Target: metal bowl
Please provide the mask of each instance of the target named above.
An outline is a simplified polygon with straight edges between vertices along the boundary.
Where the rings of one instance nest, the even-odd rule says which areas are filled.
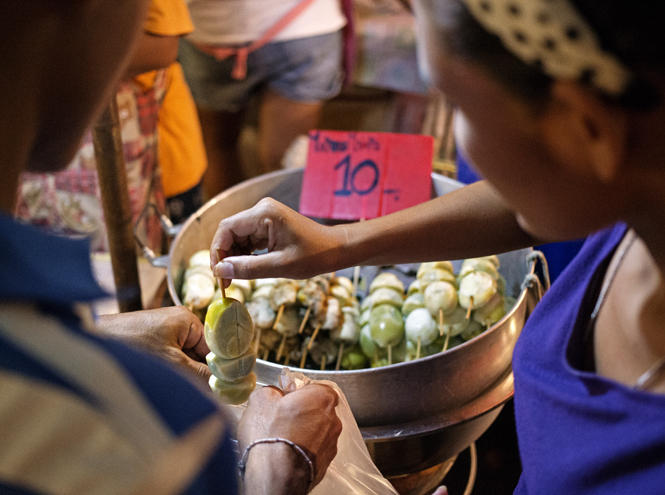
[[[482,434],[494,419],[513,392],[511,366],[513,348],[532,306],[537,302],[537,293],[521,286],[527,277],[533,274],[533,262],[527,262],[531,248],[499,254],[502,275],[506,278],[506,292],[517,299],[515,306],[504,318],[478,337],[445,352],[416,360],[384,367],[351,371],[328,371],[302,370],[308,377],[335,381],[343,390],[377,465],[385,475],[398,475],[433,466],[457,454]],[[297,210],[299,203],[303,169],[273,172],[242,183],[218,195],[187,220],[172,243],[168,268],[168,284],[170,294],[176,304],[181,304],[178,290],[190,256],[198,250],[208,248],[220,220],[255,205],[262,197],[271,197]],[[266,384],[277,384],[283,366],[258,359],[255,369],[258,379]],[[432,197],[439,196],[459,188],[463,184],[437,174],[432,174]]]

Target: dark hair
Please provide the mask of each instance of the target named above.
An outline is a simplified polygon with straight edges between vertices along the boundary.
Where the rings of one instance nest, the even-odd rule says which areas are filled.
[[[640,72],[647,69],[665,73],[665,0],[568,0],[573,2],[600,39],[603,48],[617,57],[636,74],[622,94],[617,96],[604,96],[608,101],[636,110],[652,109],[661,102],[661,94],[651,83],[639,76]],[[541,104],[546,100],[553,80],[541,71],[539,63],[527,64],[507,50],[503,45],[499,37],[486,31],[474,18],[460,0],[444,0],[448,3],[444,8],[440,5],[435,9],[449,18],[444,21],[438,19],[446,45],[454,54],[481,64],[489,74],[510,90],[533,104]],[[443,0],[427,0],[431,7]],[[579,81],[586,82],[584,76]]]

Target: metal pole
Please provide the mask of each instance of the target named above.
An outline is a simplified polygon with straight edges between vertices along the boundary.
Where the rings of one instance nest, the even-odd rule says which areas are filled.
[[[93,129],[93,142],[102,202],[117,296],[120,312],[138,311],[142,309],[141,292],[138,273],[137,256],[133,233],[133,225],[119,120],[116,100],[114,95]]]

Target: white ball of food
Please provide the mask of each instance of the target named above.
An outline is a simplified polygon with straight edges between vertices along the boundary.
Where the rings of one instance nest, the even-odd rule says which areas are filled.
[[[407,317],[405,323],[405,330],[406,336],[410,341],[415,343],[420,339],[422,345],[427,345],[434,341],[438,336],[438,332],[437,325],[431,314],[427,308],[419,308],[413,310]]]
[[[300,327],[301,322],[298,313],[297,309],[293,307],[289,307],[284,310],[281,317],[275,326],[275,330],[288,337],[296,336]]]
[[[504,297],[498,293],[497,293],[492,296],[488,303],[473,312],[473,319],[482,325],[488,327],[499,321],[506,313]]]
[[[440,281],[444,281],[449,283],[456,287],[457,285],[457,280],[453,274],[445,270],[438,268],[431,268],[423,273],[420,279],[420,288],[423,293],[426,290],[427,286],[433,282]]]
[[[338,276],[334,278],[333,278],[331,282],[333,286],[338,285],[342,286],[347,289],[348,293],[353,293],[353,282],[347,277],[342,276]]]
[[[404,333],[404,321],[400,311],[394,306],[390,304],[384,304],[376,306],[371,310],[370,321],[369,325],[372,339],[382,348],[396,345],[402,340]]]
[[[480,259],[485,259],[492,262],[498,270],[500,267],[500,261],[497,255],[491,255],[489,256],[480,257]]]
[[[256,279],[254,280],[254,284],[255,290],[263,286],[276,286],[280,280],[276,278],[265,278],[263,279]]]
[[[475,310],[485,305],[497,291],[497,285],[496,281],[492,276],[485,272],[472,272],[461,279],[458,293],[460,306],[466,309],[470,307]]]
[[[230,286],[224,290],[227,298],[228,297],[235,299],[244,304],[245,300],[244,293],[238,287]],[[214,294],[213,301],[214,301],[224,296],[220,288],[217,288]]]
[[[247,303],[247,308],[254,323],[257,328],[261,328],[262,330],[271,329],[274,323],[276,317],[276,313],[272,308],[268,299],[266,298],[253,299],[248,305]]]
[[[445,316],[443,320],[443,330],[444,334],[449,333],[451,337],[459,335],[465,330],[469,323],[469,319],[466,318],[467,311],[459,306],[458,305],[453,312]]]
[[[360,332],[360,327],[358,323],[358,314],[356,309],[351,307],[344,307],[342,310],[344,315],[344,319],[339,336],[340,340],[346,343],[354,343],[358,341]]]
[[[416,309],[425,307],[424,298],[422,294],[418,293],[414,293],[406,298],[403,304],[401,310],[404,317],[408,316],[412,311]]]
[[[389,288],[394,290],[400,293],[404,293],[404,285],[395,274],[387,272],[382,272],[376,276],[370,285],[369,291],[371,295],[375,291],[380,288]]]
[[[460,280],[468,274],[472,272],[485,272],[492,276],[493,279],[498,280],[500,276],[495,265],[489,260],[482,258],[472,258],[463,261],[458,277]]]
[[[235,287],[239,289],[243,292],[245,300],[250,300],[252,293],[252,286],[251,281],[247,280],[237,279],[233,279],[230,284],[230,287]]]
[[[454,272],[453,266],[450,261],[439,261],[435,262],[425,262],[421,264],[417,272],[417,278],[420,279],[425,271],[435,268],[440,269],[447,271],[451,274],[455,273]]]
[[[410,284],[407,291],[407,295],[413,295],[411,294],[422,292],[421,289],[421,283],[420,279],[416,279]]]
[[[344,286],[340,285],[332,285],[330,291],[330,293],[333,297],[338,299],[342,306],[345,306],[351,304],[351,298],[352,300],[351,292],[347,290]]]
[[[185,273],[182,290],[184,305],[193,309],[201,309],[209,305],[213,298],[215,293],[215,281],[209,268],[199,267],[189,268]]]
[[[196,252],[190,257],[189,262],[189,267],[202,266],[210,267],[211,260],[210,257],[210,249],[205,249]]]
[[[265,285],[257,288],[252,292],[250,301],[253,301],[259,299],[265,299],[269,300],[274,290],[274,286],[270,285]]]
[[[401,309],[402,305],[404,301],[402,293],[398,292],[393,289],[385,287],[382,287],[377,289],[368,297],[371,298],[371,306],[378,306],[382,304],[390,304],[396,307]]]
[[[458,301],[457,293],[455,287],[448,282],[442,281],[437,281],[428,285],[423,295],[426,308],[429,310],[432,315],[438,317],[440,309],[444,315],[452,312],[457,305]]]

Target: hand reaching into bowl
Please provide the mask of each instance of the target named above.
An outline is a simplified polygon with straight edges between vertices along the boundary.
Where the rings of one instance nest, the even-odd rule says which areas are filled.
[[[214,275],[225,280],[226,285],[234,278],[249,279],[275,277],[283,277],[302,279],[332,270],[327,267],[335,264],[343,245],[343,229],[323,226],[270,198],[264,198],[252,208],[232,216],[221,221],[213,238],[211,249],[211,265]],[[250,256],[253,251],[267,249],[267,253],[257,256]]]

